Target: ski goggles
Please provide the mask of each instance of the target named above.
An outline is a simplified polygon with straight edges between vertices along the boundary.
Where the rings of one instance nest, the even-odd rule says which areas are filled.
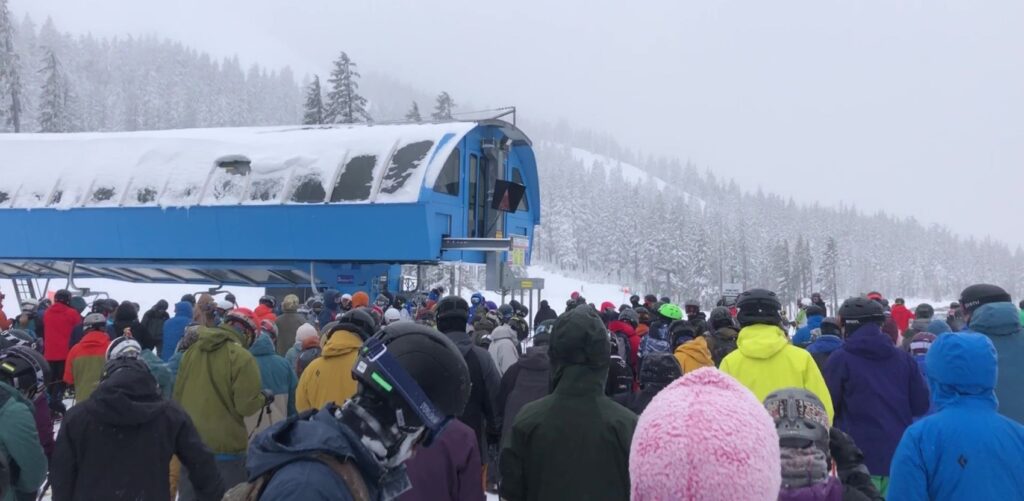
[[[367,341],[353,370],[361,380],[371,382],[383,394],[391,396],[397,395],[412,409],[426,431],[423,442],[423,446],[429,446],[451,420],[440,412],[419,385],[387,350],[387,346],[380,337],[373,337]],[[406,423],[399,422],[400,427],[409,427]]]

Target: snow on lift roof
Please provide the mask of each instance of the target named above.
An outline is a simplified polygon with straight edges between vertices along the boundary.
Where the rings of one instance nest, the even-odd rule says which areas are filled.
[[[194,129],[115,133],[38,134],[0,134],[0,208],[148,207],[185,207],[201,205],[344,203],[405,203],[417,201],[425,182],[432,184],[452,151],[477,122],[453,122],[424,124]]]

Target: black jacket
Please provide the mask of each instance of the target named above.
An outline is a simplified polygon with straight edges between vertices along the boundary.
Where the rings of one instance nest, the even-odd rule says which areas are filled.
[[[130,328],[133,336],[139,343],[143,349],[154,349],[155,347],[162,346],[162,332],[158,333],[152,333],[144,326],[139,322],[137,314],[133,306],[127,302],[123,302],[117,309],[115,313],[113,325],[108,330],[108,335],[113,339],[122,336],[125,328]]]
[[[89,399],[71,408],[64,420],[50,464],[54,500],[108,500],[167,499],[169,495],[168,465],[173,454],[177,456],[186,467],[200,500],[220,500],[225,490],[211,453],[206,449],[189,417],[177,403],[163,399],[154,379],[143,363],[136,367],[122,368],[101,383]]]
[[[533,324],[534,328],[544,321],[557,319],[557,313],[548,305],[546,301],[542,301],[540,307],[535,315]]]
[[[473,344],[470,335],[464,332],[453,331],[445,333],[456,345],[465,359],[470,372],[471,384],[470,396],[462,415],[457,418],[474,430],[481,451],[487,451],[487,442],[494,442],[501,432],[502,417],[497,411],[497,400],[501,378],[493,359],[487,350]]]
[[[611,397],[617,402],[627,408],[638,416],[641,415],[652,400],[664,387],[659,385],[649,385],[644,388],[636,392],[632,392],[619,394]]]
[[[502,444],[506,443],[516,416],[524,405],[550,394],[550,365],[547,346],[537,346],[529,348],[524,356],[510,367],[502,377],[498,398],[498,413],[503,416]]]
[[[163,328],[164,323],[171,318],[166,310],[149,309],[143,316],[141,323],[149,334],[155,338],[162,338]],[[157,345],[162,347],[162,342]]]

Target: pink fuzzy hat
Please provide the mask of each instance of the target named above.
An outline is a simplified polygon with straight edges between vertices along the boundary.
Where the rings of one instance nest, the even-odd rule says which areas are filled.
[[[632,440],[629,465],[633,501],[662,500],[726,500],[730,501],[773,500],[779,498],[781,475],[779,442],[774,422],[763,406],[751,392],[730,376],[714,368],[700,368],[673,382],[656,396],[640,417]]]

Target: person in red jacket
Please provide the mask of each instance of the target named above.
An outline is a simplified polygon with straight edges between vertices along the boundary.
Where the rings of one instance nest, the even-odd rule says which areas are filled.
[[[54,304],[46,310],[43,320],[44,328],[43,336],[44,342],[44,356],[51,368],[50,381],[48,391],[50,398],[51,405],[57,405],[62,399],[65,388],[63,380],[65,362],[69,352],[69,343],[72,332],[76,326],[82,322],[82,317],[70,304],[72,296],[68,290],[61,289],[57,291],[54,297]]]
[[[640,336],[637,332],[637,327],[639,323],[639,317],[633,309],[626,309],[619,315],[617,320],[610,322],[608,326],[608,330],[613,333],[622,333],[629,339],[629,358],[627,361],[632,369],[634,374],[639,374],[638,351],[640,343]]]
[[[902,298],[895,298],[895,304],[891,309],[891,318],[895,321],[900,334],[906,331],[909,327],[912,320],[916,318],[914,313],[905,306],[905,300]]]

